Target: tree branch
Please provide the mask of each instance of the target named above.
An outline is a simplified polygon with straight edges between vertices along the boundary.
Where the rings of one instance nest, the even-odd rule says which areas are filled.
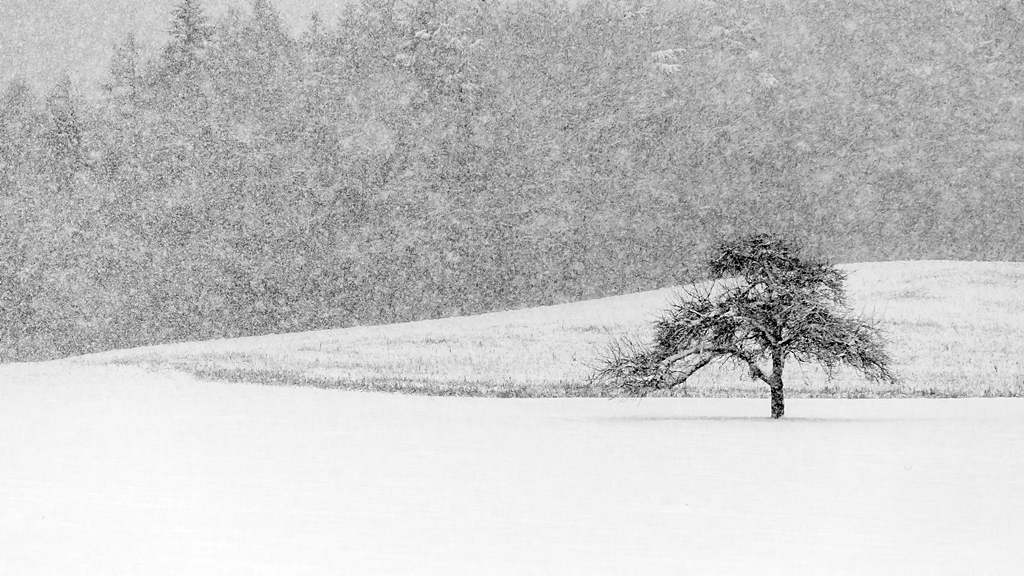
[[[757,378],[769,384],[768,378],[753,359],[746,352],[734,347],[699,347],[669,356],[659,362],[659,368],[665,371],[671,371],[672,364],[698,354],[702,356],[695,364],[682,371],[673,373],[681,379],[675,385],[683,383],[696,372],[720,357],[730,357],[740,360],[748,365],[752,377]]]

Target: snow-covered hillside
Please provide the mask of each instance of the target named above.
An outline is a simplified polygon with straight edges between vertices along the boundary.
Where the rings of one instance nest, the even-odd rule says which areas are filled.
[[[443,398],[197,380],[166,368],[201,361],[244,364],[269,359],[302,371],[321,363],[352,371],[357,365],[386,377],[429,366],[439,378],[469,358],[472,378],[568,378],[580,374],[572,359],[611,334],[638,328],[670,295],[665,291],[548,308],[393,326],[157,347],[47,363],[0,365],[0,574],[174,574],[396,574],[872,574],[1021,574],[1024,564],[1024,400],[1017,398],[858,400],[793,399],[783,421],[769,421],[766,400],[661,398],[648,400]],[[894,335],[896,354],[913,385],[986,386],[1020,386],[1023,268],[1020,264],[894,263],[849,266],[854,304],[881,316]]]
[[[208,379],[285,384],[487,395],[571,395],[585,380],[613,337],[623,334],[648,335],[649,324],[673,297],[673,288],[569,304],[473,316],[401,324],[150,347],[92,355],[76,360],[92,364],[117,363],[183,370]],[[847,286],[853,310],[879,320],[890,338],[893,357],[904,384],[897,390],[869,385],[852,375],[840,373],[831,385],[816,367],[787,363],[786,382],[789,396],[1024,396],[1024,277],[1023,263],[926,261],[852,264],[841,266],[850,273]],[[766,393],[761,383],[751,382],[744,371],[719,370],[702,373],[690,381],[693,394],[758,396]]]

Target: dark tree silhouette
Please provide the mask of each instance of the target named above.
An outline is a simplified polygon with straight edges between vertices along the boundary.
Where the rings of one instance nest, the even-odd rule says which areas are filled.
[[[853,368],[872,381],[897,382],[879,329],[849,314],[844,291],[845,273],[831,264],[801,257],[795,243],[770,234],[759,234],[721,243],[705,267],[713,282],[688,289],[655,324],[654,345],[646,348],[625,342],[617,343],[598,377],[634,397],[680,385],[698,370],[717,361],[737,363],[748,368],[751,378],[765,382],[771,390],[771,418],[781,418],[784,413],[783,372],[785,362],[789,357],[801,362],[816,362],[826,369],[830,378],[840,364]]]

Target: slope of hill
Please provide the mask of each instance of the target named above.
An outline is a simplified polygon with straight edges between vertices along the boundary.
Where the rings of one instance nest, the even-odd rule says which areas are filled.
[[[579,374],[570,351],[584,352],[611,332],[633,329],[669,295],[662,291],[564,306],[420,323],[157,347],[45,363],[0,365],[0,571],[24,576],[138,574],[298,575],[349,574],[610,575],[852,575],[1017,576],[1024,567],[1024,458],[1024,402],[1018,398],[958,399],[791,400],[785,420],[769,420],[766,400],[650,398],[645,400],[448,398],[198,381],[183,373],[147,371],[146,366],[230,370],[254,365],[256,375],[284,366],[295,383],[319,365],[338,371],[361,369],[386,379],[407,373],[442,388],[447,374],[462,366],[476,378],[511,376],[534,386]],[[997,263],[906,262],[849,266],[856,304],[886,320],[910,388],[962,394],[1020,391],[1023,266]]]
[[[605,345],[617,334],[644,334],[650,321],[673,296],[672,288],[569,304],[471,316],[389,325],[157,346],[95,354],[68,360],[68,366],[114,364],[183,371],[206,379],[445,395],[534,396],[594,395],[601,393],[587,384],[588,371],[599,362]],[[788,394],[795,397],[1024,396],[1024,297],[1018,288],[1024,281],[1024,263],[921,261],[849,264],[842,267],[849,272],[848,288],[853,309],[879,321],[891,340],[891,349],[904,383],[896,389],[873,386],[841,372],[831,384],[815,366],[787,365]],[[723,368],[699,374],[679,396],[763,396],[766,391],[739,371]]]

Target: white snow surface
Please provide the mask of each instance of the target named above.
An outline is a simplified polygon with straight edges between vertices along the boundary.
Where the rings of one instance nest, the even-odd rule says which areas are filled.
[[[523,575],[684,574],[1023,574],[1024,558],[1024,401],[1017,399],[903,400],[788,400],[786,418],[771,422],[764,399],[500,399],[423,397],[196,381],[178,374],[55,362],[0,366],[0,575],[366,574]]]

